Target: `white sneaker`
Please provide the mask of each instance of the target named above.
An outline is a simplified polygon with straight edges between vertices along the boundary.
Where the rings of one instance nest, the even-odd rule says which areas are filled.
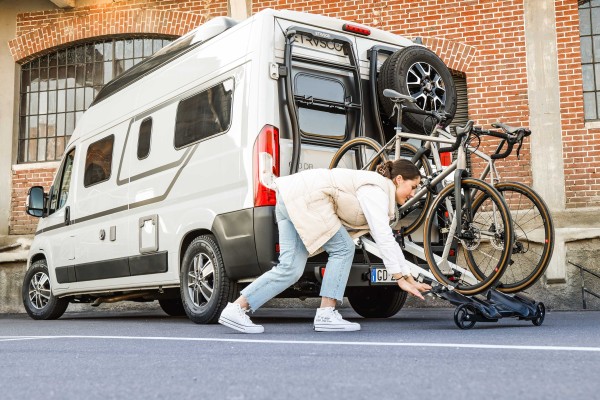
[[[218,321],[218,323],[238,331],[245,333],[264,333],[264,327],[253,323],[247,314],[247,310],[241,308],[240,304],[233,303],[229,303],[222,312]]]
[[[337,310],[332,307],[327,307],[323,308],[318,308],[316,314],[314,321],[314,330],[323,332],[330,331],[358,331],[361,329],[360,324],[351,322],[344,320]]]

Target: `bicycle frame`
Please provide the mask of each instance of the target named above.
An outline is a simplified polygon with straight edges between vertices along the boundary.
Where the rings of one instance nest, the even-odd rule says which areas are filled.
[[[404,205],[399,208],[400,212],[393,223],[394,225],[398,222],[400,213],[406,211],[422,197],[426,195],[430,188],[436,186],[453,173],[466,168],[466,154],[464,144],[458,148],[459,156],[451,165],[443,169],[441,173],[435,177],[416,193],[414,197],[407,201]],[[397,157],[399,153],[400,143],[402,138],[411,139],[426,140],[434,149],[434,154],[439,163],[439,155],[435,143],[454,144],[455,140],[450,139],[405,132],[400,131],[380,150],[373,155],[364,165],[368,165],[382,153],[391,146],[395,144]],[[451,245],[451,241],[444,244],[444,249],[441,256],[435,256],[435,260],[443,271],[450,273],[454,271],[459,273],[462,280],[470,284],[474,284],[478,282],[474,275],[469,271],[453,263],[448,261]],[[411,274],[417,278],[426,278],[439,283],[435,278],[432,273],[414,264],[407,261],[411,269]],[[425,259],[424,249],[410,240],[405,240],[404,250],[421,259]],[[358,244],[363,246],[364,250],[376,256],[380,257],[379,252],[374,242],[369,239],[363,237]],[[458,225],[460,218],[457,212],[452,212],[452,223],[450,227],[448,237],[453,237]],[[447,203],[448,210],[453,210],[452,205]],[[451,287],[445,286],[451,290]],[[456,190],[460,190],[459,186]]]

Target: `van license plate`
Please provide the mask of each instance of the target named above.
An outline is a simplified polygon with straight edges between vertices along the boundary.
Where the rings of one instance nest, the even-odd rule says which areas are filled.
[[[396,282],[388,272],[385,268],[371,268],[370,273],[370,280],[371,284],[390,284]]]

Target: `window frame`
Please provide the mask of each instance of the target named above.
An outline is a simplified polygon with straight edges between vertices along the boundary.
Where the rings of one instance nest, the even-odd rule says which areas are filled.
[[[152,137],[153,127],[153,120],[151,116],[144,118],[141,122],[139,127],[138,134],[137,152],[136,153],[138,160],[143,160],[149,157],[151,150]],[[148,148],[146,153],[144,157],[140,157],[140,144],[142,132],[142,128],[147,121],[151,122],[150,123],[150,129],[148,135],[148,144],[147,148]]]
[[[342,142],[347,141],[349,129],[349,113],[347,109],[342,112],[332,112],[321,107],[306,105],[298,105],[298,123],[301,135],[307,138],[316,139],[332,140],[338,142]],[[305,131],[301,125],[302,123],[300,115],[300,110],[302,109],[326,113],[326,114],[330,114],[344,116],[344,133],[341,135],[326,135]],[[299,71],[294,77],[294,93],[300,93],[301,91],[298,86],[299,78],[308,77],[314,79],[332,82],[340,85],[343,91],[343,102],[347,97],[347,89],[342,79],[326,76],[311,72]]]
[[[115,136],[114,134],[110,134],[94,142],[89,145],[86,151],[85,162],[83,172],[83,187],[88,188],[107,181],[111,179],[112,173],[112,167],[114,156],[114,150]],[[110,154],[110,162],[108,162],[108,174],[101,180],[95,181],[91,183],[87,183],[86,179],[88,167],[94,164],[98,164],[95,162],[90,162],[88,165],[88,158],[90,154],[90,150],[93,146],[98,144],[101,142],[108,140],[108,139],[112,139]]]
[[[197,92],[178,101],[175,116],[173,136],[173,145],[176,150],[180,150],[200,142],[225,134],[230,130],[233,123],[233,111],[236,85],[234,77],[229,77],[211,86],[205,88]],[[211,89],[223,84],[231,80],[230,98],[231,96],[229,111],[229,123],[224,131],[217,132],[210,135],[184,144],[180,146],[177,145],[177,127],[179,119],[178,117],[182,103],[197,96],[199,96]]]
[[[101,90],[111,81],[125,73],[173,42],[174,36],[162,34],[145,34],[141,36],[133,35],[117,35],[110,37],[98,37],[81,43],[72,43],[40,56],[21,65],[17,90],[18,106],[18,130],[16,163],[21,164],[44,162],[52,162],[61,160],[71,136],[85,111],[91,107]]]
[[[596,26],[600,26],[600,2],[590,0],[580,3],[578,7],[579,21],[579,32],[580,42],[581,64],[582,90],[584,109],[584,121],[587,123],[600,121],[600,53],[600,28],[595,32],[594,25],[594,19],[596,22]],[[585,39],[589,39],[590,51],[590,61],[584,61],[584,53],[583,43]],[[589,32],[582,34],[582,13],[587,13],[589,24]],[[591,66],[591,74],[590,79],[585,79],[587,74],[583,72]],[[595,40],[599,45],[595,50]],[[592,112],[594,116],[588,116],[588,112]],[[586,89],[587,85],[591,85],[591,89]],[[586,98],[591,99],[586,101]],[[597,10],[595,14],[594,10]]]
[[[66,202],[60,205],[60,199],[63,192],[63,183],[65,172],[65,168],[69,159],[71,159],[71,173],[69,179],[69,187],[72,185],[73,169],[74,164],[76,147],[71,148],[66,150],[65,155],[61,163],[55,178],[55,182],[53,184],[50,188],[48,197],[47,214],[48,216],[62,209]],[[57,206],[54,210],[52,207],[52,200],[54,196],[56,196]],[[70,157],[72,153],[72,157]]]

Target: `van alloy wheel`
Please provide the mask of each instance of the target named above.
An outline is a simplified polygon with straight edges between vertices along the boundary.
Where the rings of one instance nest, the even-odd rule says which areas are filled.
[[[42,258],[32,263],[30,268],[26,272],[21,290],[22,300],[26,311],[30,317],[36,320],[45,320],[56,319],[63,315],[67,308],[70,300],[69,298],[58,298],[52,294],[51,280],[46,260]]]
[[[214,290],[214,269],[213,264],[209,257],[203,253],[199,253],[193,260],[193,268],[188,273],[189,277],[187,285],[190,297],[195,306],[199,307],[210,301]]]
[[[183,308],[189,319],[196,323],[216,323],[222,310],[226,306],[228,301],[233,301],[239,294],[236,283],[228,278],[220,249],[213,235],[201,235],[196,238],[187,246],[182,260],[180,277],[181,281],[180,291]]]
[[[37,272],[33,276],[29,282],[29,298],[33,307],[39,310],[43,309],[48,303],[50,299],[51,292],[49,278],[47,274],[43,272]]]

